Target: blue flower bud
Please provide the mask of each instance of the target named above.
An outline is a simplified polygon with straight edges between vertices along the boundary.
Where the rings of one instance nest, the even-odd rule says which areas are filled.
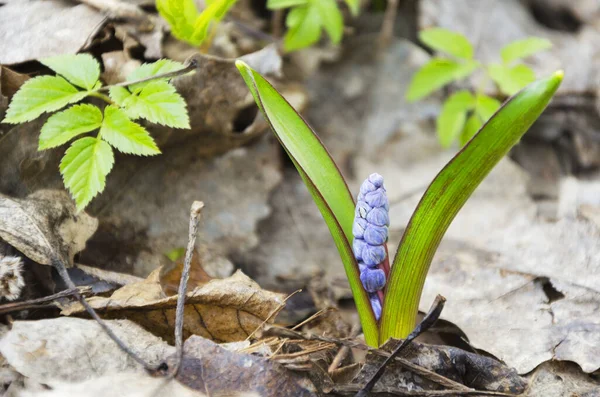
[[[380,174],[374,173],[368,177],[368,181],[372,183],[375,187],[375,188],[379,188],[383,186],[384,179],[383,178]]]
[[[365,194],[365,202],[371,207],[385,207],[388,203],[386,192],[384,188],[378,188],[377,190]]]
[[[383,270],[379,269],[368,269],[360,274],[360,278],[364,288],[367,292],[371,293],[375,292],[384,288],[386,280],[385,274]]]
[[[388,234],[388,230],[387,226],[376,226],[369,223],[364,232],[363,237],[365,242],[370,245],[380,245],[384,244],[387,240]]]
[[[367,179],[361,184],[359,193],[364,195],[370,192],[376,191],[377,187]]]
[[[375,316],[376,320],[379,320],[381,316],[382,312],[382,307],[379,298],[376,293],[374,293],[369,295],[369,299]]]
[[[363,261],[366,265],[370,267],[374,267],[380,264],[386,257],[386,253],[385,249],[383,245],[370,245],[363,241],[364,245],[360,253],[362,258],[356,258]],[[357,239],[354,240],[357,241]],[[356,256],[356,250],[355,253]]]
[[[357,260],[358,261],[362,261],[363,256],[363,252],[365,248],[368,244],[363,240],[358,238],[355,238],[353,242],[353,249],[354,255]]]
[[[389,226],[389,213],[385,208],[381,207],[374,208],[367,214],[366,221],[371,224],[378,226]]]
[[[358,265],[360,273],[361,273],[367,270],[368,268],[368,266],[363,263],[365,262],[359,261],[358,260]]]
[[[355,211],[355,217],[358,218],[366,218],[367,215],[373,208],[363,201],[359,201],[357,204]]]
[[[362,239],[364,235],[365,230],[368,224],[367,220],[362,218],[355,218],[352,229],[353,235],[356,238]]]

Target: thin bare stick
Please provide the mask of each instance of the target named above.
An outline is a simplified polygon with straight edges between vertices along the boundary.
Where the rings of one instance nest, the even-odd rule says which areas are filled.
[[[74,295],[75,291],[79,289],[79,293],[83,295],[87,294],[91,291],[91,287],[82,287],[75,290],[71,289],[64,290],[58,293],[44,297],[25,301],[4,304],[0,306],[0,314],[3,314],[33,308],[47,307],[49,305],[42,305],[42,304],[50,302],[66,297]]]
[[[341,346],[341,347],[332,362],[328,368],[328,373],[330,374],[339,367],[340,364],[348,354],[350,350],[349,346]],[[360,323],[355,323],[351,330],[349,337],[352,338],[356,338],[361,331],[361,327]]]
[[[112,85],[100,87],[97,91],[107,91],[114,87],[126,87],[131,85],[150,81],[163,78],[172,78],[180,76],[195,70],[198,66],[198,63],[196,59],[191,56],[185,63],[183,68],[181,69],[152,76],[133,81],[128,81]]]
[[[276,9],[278,10],[274,10],[271,19],[271,31],[273,36],[278,39],[282,37],[282,33],[284,13],[283,9]]]
[[[121,286],[141,282],[145,280],[145,279],[135,276],[128,274],[110,271],[109,271],[91,266],[75,263],[75,267],[81,270],[87,274],[97,278],[103,281]]]
[[[382,364],[374,375],[356,395],[356,397],[367,397],[369,393],[384,373],[386,368],[414,339],[427,330],[438,320],[445,304],[446,300],[443,296],[437,295],[429,311],[417,326],[392,353]]]
[[[443,397],[466,396],[486,396],[509,397],[514,397],[518,395],[508,393],[493,391],[483,391],[471,389],[467,390],[411,390],[399,388],[383,387],[376,387],[373,391],[369,392],[373,395],[381,394],[382,395],[387,396],[391,395],[405,397]],[[360,390],[360,386],[349,384],[348,385],[334,386],[333,391],[337,394],[345,394],[350,395]]]
[[[295,291],[291,294],[287,296],[281,304],[271,312],[263,322],[251,333],[247,336],[246,340],[249,340],[258,330],[263,329],[261,328],[276,315],[285,307],[285,303],[288,302],[286,301],[296,294],[302,291],[302,289],[300,289]]]
[[[305,325],[313,321],[324,314],[325,313],[333,309],[329,307],[326,308],[322,309],[317,312],[308,318],[291,328],[292,330],[296,330]]]
[[[379,39],[382,47],[389,45],[391,41],[394,34],[394,27],[397,14],[398,4],[398,0],[387,0],[387,5],[385,10],[384,17]]]
[[[148,371],[152,372],[156,370],[151,366],[136,353],[124,344],[110,328],[106,322],[101,318],[81,294],[70,278],[65,265],[58,255],[56,255],[51,258],[51,263],[57,271],[69,289],[73,290],[73,294],[90,315],[100,326],[106,333],[117,345],[121,350],[132,358],[141,365]]]
[[[180,368],[183,357],[183,327],[185,304],[186,295],[192,258],[194,252],[201,212],[204,207],[204,203],[200,201],[194,201],[191,207],[189,227],[188,241],[182,274],[180,281],[176,310],[175,331],[176,357],[174,366],[169,373],[172,377],[176,376]]]

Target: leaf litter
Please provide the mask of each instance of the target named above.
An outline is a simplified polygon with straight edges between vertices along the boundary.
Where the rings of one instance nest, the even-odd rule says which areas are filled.
[[[144,275],[163,264],[144,281],[124,286],[109,297],[96,297],[89,300],[106,318],[128,318],[109,322],[134,349],[154,354],[146,359],[158,364],[174,350],[156,335],[172,341],[178,268],[166,283],[164,274],[173,271],[173,264],[163,258],[164,253],[184,245],[185,208],[193,198],[218,197],[222,202],[210,202],[200,248],[211,251],[197,265],[208,268],[218,262],[233,267],[231,258],[262,284],[277,288],[286,279],[285,291],[301,287],[318,272],[326,285],[336,285],[332,305],[347,294],[335,250],[299,180],[282,168],[274,146],[267,142],[229,151],[258,139],[265,124],[252,110],[250,97],[235,72],[232,61],[198,55],[204,66],[196,75],[179,79],[178,88],[195,107],[196,129],[180,136],[155,128],[164,145],[172,147],[167,167],[149,163],[131,163],[91,213],[100,219],[99,232],[90,240],[86,233],[69,238],[47,227],[34,239],[21,243],[34,261],[44,258],[45,248],[40,234],[63,242],[61,249],[71,260],[86,240],[89,247],[78,257],[99,265],[111,262],[112,268]],[[432,295],[443,291],[449,301],[443,317],[457,324],[473,345],[507,361],[508,368],[494,360],[453,348],[414,344],[412,372],[390,366],[391,388],[407,377],[409,390],[421,381],[424,366],[470,386],[468,373],[487,373],[491,364],[506,382],[522,386],[522,381],[510,367],[529,373],[527,394],[553,396],[565,392],[593,393],[597,384],[580,371],[594,372],[598,367],[593,335],[597,335],[598,301],[595,278],[596,230],[592,225],[597,203],[592,199],[550,222],[536,217],[537,203],[526,196],[526,178],[507,160],[455,223],[434,262],[423,300],[426,305]],[[0,343],[0,351],[18,371],[32,380],[52,386],[53,391],[27,391],[28,395],[105,395],[119,391],[126,395],[148,395],[152,389],[179,395],[211,395],[215,392],[256,391],[262,395],[275,395],[286,387],[294,393],[342,392],[336,381],[360,380],[386,351],[369,351],[363,370],[347,358],[334,372],[326,371],[343,339],[307,341],[309,334],[267,336],[260,333],[234,347],[208,341],[243,340],[266,322],[283,301],[283,295],[265,291],[241,272],[221,281],[199,272],[191,283],[187,298],[185,328],[188,338],[180,382],[196,388],[199,394],[173,381],[167,386],[139,371],[139,367],[120,352],[90,319],[68,318],[15,322]],[[426,183],[451,155],[440,151],[431,137],[430,119],[440,108],[436,97],[413,108],[401,96],[413,70],[428,57],[423,51],[406,42],[396,41],[384,58],[356,55],[357,59],[327,66],[306,80],[313,105],[309,116],[338,160],[356,181],[375,166],[396,177],[391,189],[394,224],[404,224]],[[0,126],[3,170],[11,169],[1,189],[23,201],[30,190],[59,186],[51,156],[35,154],[38,122],[21,127]],[[119,67],[132,61],[128,52],[139,41],[146,46],[146,55],[162,53],[160,27],[143,39],[132,24],[125,33],[133,46],[104,60],[116,83],[127,74],[118,75]],[[67,335],[84,335],[88,345],[81,341],[63,356],[58,339]],[[349,327],[339,315],[322,317],[338,326],[336,337],[349,335]],[[280,59],[271,53],[258,62],[269,70],[278,73]],[[62,299],[58,304],[67,314],[82,315],[79,305]],[[167,190],[155,180],[167,181],[181,178],[184,190],[170,184]],[[90,362],[68,367],[68,358],[91,356]],[[349,46],[372,47],[372,40],[358,37]],[[65,372],[44,372],[49,363],[65,365]],[[239,382],[219,382],[215,375],[224,371]],[[109,372],[105,356],[121,357]],[[310,323],[302,329],[323,334],[323,329]],[[223,190],[224,181],[235,181],[236,191]],[[574,261],[583,266],[572,272],[563,263]],[[238,191],[251,192],[261,189],[255,196],[237,198]],[[7,94],[2,81],[1,114]],[[176,146],[196,140],[183,151]],[[10,223],[11,233],[18,236],[18,227]],[[80,31],[72,41],[79,43],[84,35]],[[21,340],[26,334],[33,352]],[[549,258],[541,270],[539,257]],[[22,364],[32,357],[40,364]],[[189,311],[201,307],[201,317]],[[140,174],[132,170],[151,166]],[[435,356],[431,365],[426,363],[428,356]],[[398,239],[402,230],[391,230]],[[443,372],[452,367],[460,373]],[[80,371],[81,378],[71,378]]]

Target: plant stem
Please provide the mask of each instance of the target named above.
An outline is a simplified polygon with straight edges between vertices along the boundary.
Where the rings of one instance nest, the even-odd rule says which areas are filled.
[[[92,95],[101,91],[107,91],[113,87],[127,87],[131,85],[163,78],[172,78],[177,77],[190,72],[194,70],[198,67],[198,62],[192,55],[185,63],[183,68],[178,70],[164,73],[156,75],[133,81],[128,81],[112,85],[106,86],[101,87],[95,92],[89,95],[95,96],[99,95]]]
[[[115,104],[114,103],[108,96],[99,92],[95,91],[89,93],[89,96],[93,96],[94,97],[99,98],[111,105]]]

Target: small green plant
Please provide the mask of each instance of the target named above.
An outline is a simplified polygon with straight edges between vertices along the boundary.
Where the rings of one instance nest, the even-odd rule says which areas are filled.
[[[457,213],[484,178],[520,139],[546,107],[562,80],[562,71],[546,79],[532,83],[504,103],[492,117],[452,160],[437,175],[425,193],[407,226],[390,269],[386,266],[387,254],[385,244],[389,219],[387,215],[388,205],[382,177],[373,173],[361,186],[356,206],[345,181],[322,142],[286,100],[258,73],[239,60],[236,64],[264,116],[300,174],[329,228],[345,269],[367,343],[375,348],[390,338],[405,338],[415,326],[421,293],[429,267],[440,241]]]
[[[342,14],[337,4],[336,0],[267,0],[267,9],[276,10],[287,8],[291,8],[286,17],[286,23],[287,31],[284,38],[284,49],[289,52],[297,50],[313,45],[320,39],[322,30],[326,31],[330,39],[334,44],[338,44],[341,40],[343,35],[344,23]],[[353,15],[357,15],[359,11],[359,0],[345,0]]]
[[[419,33],[420,40],[429,47],[451,57],[434,57],[415,74],[406,95],[408,101],[417,101],[448,84],[465,78],[481,69],[484,73],[478,88],[475,92],[465,89],[455,92],[446,99],[436,123],[439,141],[443,147],[449,147],[457,138],[462,147],[496,111],[500,106],[500,102],[496,99],[483,94],[483,89],[490,79],[496,84],[501,94],[508,96],[513,95],[536,79],[532,69],[518,61],[552,46],[547,39],[532,37],[510,43],[501,50],[501,63],[484,64],[474,59],[474,48],[467,38],[461,34],[442,28],[425,29]]]
[[[189,120],[185,102],[166,77],[151,80],[153,76],[157,76],[183,69],[182,64],[168,60],[160,60],[154,63],[142,65],[129,76],[127,86],[103,86],[100,80],[100,65],[90,54],[58,56],[41,60],[44,65],[56,72],[57,76],[40,76],[28,80],[13,97],[3,122],[13,124],[28,122],[43,114],[60,110],[68,105],[72,106],[49,117],[41,129],[38,151],[59,147],[78,137],[69,147],[61,161],[60,168],[64,183],[73,197],[79,210],[84,209],[96,195],[104,190],[106,177],[112,169],[114,161],[113,147],[123,153],[147,156],[159,154],[160,150],[146,129],[133,120],[140,119],[176,128],[189,128]],[[76,104],[87,97],[98,97],[107,103],[103,110],[94,104]],[[96,136],[79,137],[97,130]],[[110,97],[100,92],[109,90]]]
[[[173,36],[180,40],[185,41],[195,46],[199,46],[209,35],[209,29],[212,24],[217,23],[222,20],[231,7],[235,4],[237,0],[206,0],[207,7],[200,13],[197,8],[194,0],[156,0],[156,6],[159,13],[170,25]]]

